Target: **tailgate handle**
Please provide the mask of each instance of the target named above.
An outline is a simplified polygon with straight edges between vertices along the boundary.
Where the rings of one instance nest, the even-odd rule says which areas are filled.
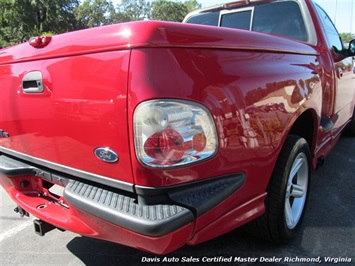
[[[41,93],[44,91],[43,82],[43,77],[41,72],[39,71],[33,71],[28,73],[23,77],[22,82],[22,88],[25,93]]]

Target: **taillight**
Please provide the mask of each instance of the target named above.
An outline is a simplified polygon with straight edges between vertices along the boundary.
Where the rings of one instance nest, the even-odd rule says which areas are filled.
[[[144,164],[153,167],[172,167],[184,165],[204,160],[214,155],[217,150],[217,136],[215,126],[212,118],[208,110],[203,106],[199,104],[185,101],[173,100],[151,100],[140,104],[136,109],[134,115],[134,133],[136,154],[139,160]]]

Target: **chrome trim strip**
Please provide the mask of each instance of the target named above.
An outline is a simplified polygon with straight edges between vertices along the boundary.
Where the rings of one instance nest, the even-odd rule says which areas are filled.
[[[99,175],[81,170],[69,167],[42,159],[25,154],[3,147],[0,147],[0,152],[5,155],[9,155],[34,164],[47,168],[73,176],[75,176],[87,180],[97,183],[109,186],[115,188],[130,192],[134,192],[133,184],[113,179],[105,176]]]

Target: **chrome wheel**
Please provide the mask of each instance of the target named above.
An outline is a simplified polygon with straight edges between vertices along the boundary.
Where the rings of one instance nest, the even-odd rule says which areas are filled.
[[[308,198],[309,191],[309,187],[311,180],[311,155],[308,143],[305,139],[299,136],[289,135],[286,139],[281,150],[268,186],[267,191],[268,195],[265,201],[265,213],[250,223],[248,227],[252,233],[272,242],[279,244],[283,244],[288,242],[295,237],[301,226],[302,220],[304,216]]]
[[[302,215],[307,197],[308,184],[309,176],[309,169],[307,157],[304,153],[298,154],[293,163],[288,178],[286,189],[284,209],[286,225],[290,230],[297,226],[300,219]]]

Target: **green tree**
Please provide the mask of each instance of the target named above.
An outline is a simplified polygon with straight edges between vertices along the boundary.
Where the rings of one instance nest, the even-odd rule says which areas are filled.
[[[103,0],[85,0],[80,6],[75,9],[75,16],[79,24],[79,28],[87,28],[100,26],[109,24],[113,23],[113,20],[116,16],[116,12],[114,6],[111,1]]]
[[[79,4],[78,0],[58,0],[54,1],[42,0],[0,0],[0,7],[2,11],[0,14],[0,46],[3,47],[26,41],[28,39],[32,36],[43,35],[43,33],[54,34],[74,30],[77,26],[73,11]]]
[[[151,18],[157,20],[171,21],[180,22],[182,21],[188,12],[188,9],[186,5],[182,3],[175,2],[164,0],[158,0],[153,2],[151,13]]]
[[[126,18],[127,20],[125,21],[134,21],[138,20],[149,19],[150,18],[150,14],[151,4],[145,0],[122,0],[120,5],[118,5],[118,10],[120,14],[121,18]]]
[[[355,39],[355,34],[351,33],[340,33],[340,35],[344,43],[348,43],[353,39]]]
[[[195,0],[187,0],[189,1],[185,1],[184,4],[186,6],[188,13],[194,10],[198,9],[202,7],[202,4],[199,3]]]

